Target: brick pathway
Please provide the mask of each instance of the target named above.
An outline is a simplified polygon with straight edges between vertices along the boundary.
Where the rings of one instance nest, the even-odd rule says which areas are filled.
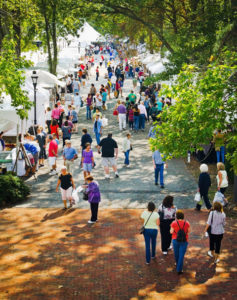
[[[0,211],[0,279],[0,299],[22,300],[27,299],[48,299],[52,300],[57,299],[103,300],[144,299],[236,299],[237,295],[236,285],[237,273],[237,253],[236,240],[237,236],[235,220],[228,220],[222,248],[221,263],[215,266],[206,254],[208,247],[208,240],[201,237],[207,216],[206,212],[196,213],[190,210],[185,211],[186,217],[190,221],[192,228],[189,247],[184,266],[185,275],[179,276],[174,271],[174,262],[173,253],[169,253],[167,257],[162,256],[160,249],[160,235],[158,239],[158,251],[156,261],[152,261],[150,266],[145,265],[143,237],[137,233],[141,225],[139,218],[141,210],[100,210],[99,215],[100,221],[94,225],[88,225],[89,211],[76,209],[64,212],[58,209],[37,209],[13,208]]]

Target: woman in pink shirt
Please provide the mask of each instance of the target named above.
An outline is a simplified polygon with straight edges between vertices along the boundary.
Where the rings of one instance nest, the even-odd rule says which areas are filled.
[[[55,107],[52,111],[51,117],[56,120],[58,121],[60,117],[60,113],[61,113],[59,108],[58,107],[57,103],[56,105],[55,103]]]

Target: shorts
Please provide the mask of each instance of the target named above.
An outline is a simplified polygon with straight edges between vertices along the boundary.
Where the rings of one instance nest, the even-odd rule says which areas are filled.
[[[71,200],[72,198],[72,187],[70,187],[66,190],[61,188],[61,192],[62,200]]]
[[[78,121],[72,121],[73,125],[74,124],[78,123]]]
[[[86,172],[91,172],[92,170],[92,163],[83,163],[83,170]]]
[[[48,157],[48,161],[50,166],[51,167],[56,164],[56,157]]]
[[[115,166],[117,165],[116,160],[114,157],[102,157],[102,166],[107,167],[111,166]]]

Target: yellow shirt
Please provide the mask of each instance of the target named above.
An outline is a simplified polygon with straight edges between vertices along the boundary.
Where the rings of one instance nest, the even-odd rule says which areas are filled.
[[[159,218],[159,214],[157,212],[153,211],[152,215],[151,212],[146,210],[147,211],[145,211],[141,214],[141,218],[144,219],[144,224],[146,229],[158,229],[157,221]],[[149,221],[147,222],[147,219],[149,218]],[[147,223],[146,225],[145,226],[146,221]],[[148,217],[150,216],[150,218]]]

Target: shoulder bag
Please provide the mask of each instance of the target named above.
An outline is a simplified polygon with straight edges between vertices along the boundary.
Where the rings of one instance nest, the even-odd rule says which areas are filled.
[[[153,212],[152,212],[146,222],[141,228],[140,230],[140,234],[143,234],[145,229],[145,227],[149,220]]]
[[[210,237],[212,224],[213,220],[213,217],[214,211],[212,211],[212,214],[211,223],[208,228],[207,231],[207,232]]]

